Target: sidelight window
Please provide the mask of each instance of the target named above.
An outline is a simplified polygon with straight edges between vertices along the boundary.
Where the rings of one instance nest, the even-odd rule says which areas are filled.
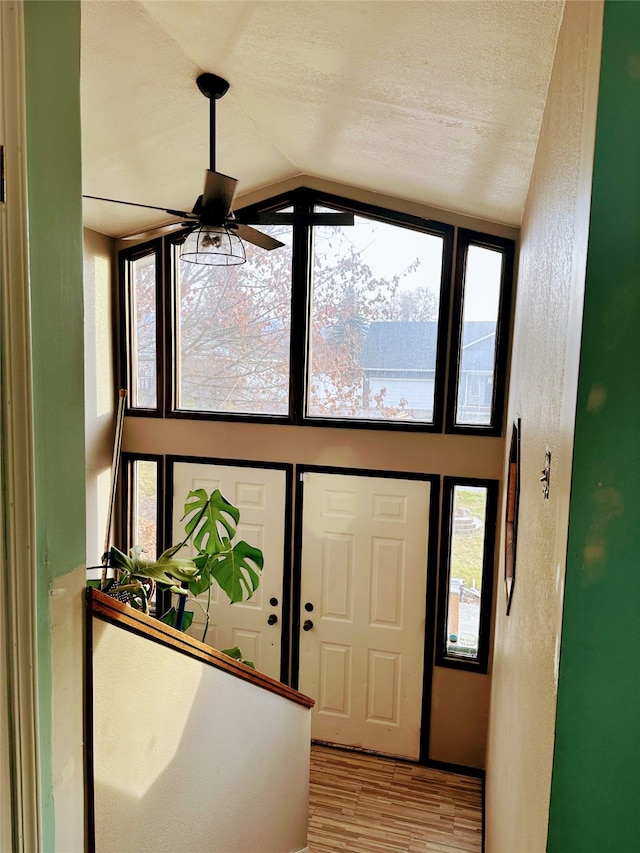
[[[441,565],[439,595],[438,643],[435,659],[439,665],[452,666],[487,672],[494,557],[498,483],[494,481],[463,479],[445,477],[443,493],[443,521],[441,543]]]
[[[126,499],[123,508],[123,538],[122,547],[126,551],[135,546],[142,548],[142,558],[153,561],[163,549],[162,536],[162,518],[163,514],[161,485],[163,472],[162,457],[124,453],[122,461],[123,488]]]

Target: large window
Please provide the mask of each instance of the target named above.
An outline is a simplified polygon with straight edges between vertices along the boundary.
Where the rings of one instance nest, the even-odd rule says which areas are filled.
[[[247,262],[240,267],[232,266],[224,267],[199,265],[179,260],[179,244],[172,244],[172,280],[175,284],[175,409],[183,411],[209,412],[221,415],[271,415],[287,417],[289,412],[292,238],[291,227],[267,226],[262,229],[286,244],[278,250],[268,252],[246,244]]]
[[[433,425],[435,410],[435,394],[445,235],[416,230],[357,215],[353,227],[316,228],[314,233],[307,383],[306,416],[313,419],[337,419],[384,422],[389,421]]]
[[[165,238],[164,256],[156,242],[122,254],[126,378],[131,412],[286,423],[433,431],[441,431],[446,410],[446,431],[496,435],[501,433],[513,245],[510,241],[302,189],[251,209],[302,213],[352,210],[354,226],[262,225],[285,246],[269,252],[247,244],[247,263],[236,266],[201,266],[179,260],[179,237]]]

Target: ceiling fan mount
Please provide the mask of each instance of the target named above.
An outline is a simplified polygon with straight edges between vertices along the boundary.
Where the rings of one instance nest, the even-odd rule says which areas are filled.
[[[196,79],[197,86],[202,94],[207,98],[217,100],[225,95],[229,88],[229,82],[215,74],[207,72],[202,72]]]
[[[221,253],[214,250],[220,239],[200,241],[199,236],[202,230],[215,229],[217,234],[224,230],[235,241],[246,241],[262,248],[270,250],[283,246],[283,242],[250,226],[249,221],[264,225],[274,224],[329,225],[354,225],[354,216],[349,213],[317,213],[313,212],[280,214],[276,212],[258,215],[254,220],[237,219],[232,209],[237,180],[216,170],[216,103],[229,89],[229,82],[214,73],[203,72],[195,79],[199,90],[210,101],[210,162],[205,174],[204,192],[198,197],[191,211],[185,211],[88,195],[85,198],[163,211],[170,215],[179,217],[179,221],[133,234],[123,239],[140,239],[158,236],[184,229],[187,243],[198,231],[198,244],[208,247],[209,252],[184,253],[180,256],[193,260],[189,255],[197,257],[196,263],[231,263],[224,260]],[[242,260],[230,261],[236,263],[244,261],[244,250],[242,246]],[[218,254],[220,259],[214,258]]]

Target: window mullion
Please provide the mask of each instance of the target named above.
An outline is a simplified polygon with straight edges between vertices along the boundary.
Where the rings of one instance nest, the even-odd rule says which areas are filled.
[[[292,282],[291,358],[290,383],[290,417],[294,423],[300,423],[304,415],[306,400],[305,392],[307,372],[310,291],[312,286],[310,266],[312,230],[309,226],[296,225],[293,229]],[[304,200],[295,204],[296,213],[311,213],[314,205]]]

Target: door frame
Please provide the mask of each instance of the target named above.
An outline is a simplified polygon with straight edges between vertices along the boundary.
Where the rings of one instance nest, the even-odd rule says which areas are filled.
[[[173,505],[174,469],[175,464],[203,464],[255,469],[278,470],[285,474],[284,539],[282,597],[280,676],[281,683],[289,684],[289,666],[291,646],[292,561],[291,557],[293,488],[293,465],[289,463],[266,462],[213,457],[174,455],[165,455],[165,488],[162,503],[165,508],[165,540],[170,536],[173,529]],[[165,541],[164,548],[168,547],[173,543]]]
[[[431,699],[435,646],[438,564],[438,547],[440,524],[440,502],[441,476],[408,472],[300,464],[295,466],[295,502],[291,624],[291,686],[297,689],[299,682],[300,648],[300,621],[302,570],[302,519],[304,492],[304,473],[330,474],[428,482],[430,486],[427,556],[427,589],[425,605],[424,655],[419,764],[428,764],[431,709]]]
[[[0,142],[4,147],[4,166],[6,185],[0,195],[0,225],[1,381],[3,392],[0,404],[0,633],[0,848],[18,852],[42,849],[42,787],[46,791],[50,780],[41,781],[40,734],[38,699],[37,574],[35,538],[35,492],[31,346],[31,322],[25,108],[24,23],[22,2],[0,2]]]

